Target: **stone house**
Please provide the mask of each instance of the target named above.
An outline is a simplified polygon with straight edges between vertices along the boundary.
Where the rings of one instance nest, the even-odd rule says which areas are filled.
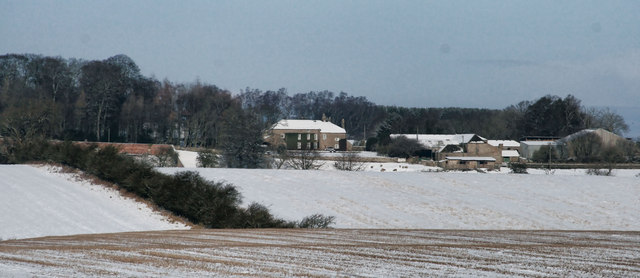
[[[303,120],[283,119],[271,127],[264,136],[265,142],[272,145],[283,145],[290,150],[334,150],[345,151],[350,150],[345,129],[327,121],[317,120]]]
[[[487,143],[494,147],[499,149],[501,151],[502,163],[516,162],[520,162],[520,155],[521,145],[519,142],[512,140],[487,140]]]
[[[444,169],[451,170],[471,170],[480,168],[484,168],[492,170],[499,168],[499,164],[496,163],[496,159],[492,157],[455,156],[447,156],[446,160],[442,161],[441,165]]]

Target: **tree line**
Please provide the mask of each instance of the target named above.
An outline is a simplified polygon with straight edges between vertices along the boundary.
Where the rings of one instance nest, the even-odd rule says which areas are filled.
[[[619,134],[628,131],[628,127],[621,116],[609,110],[582,107],[580,100],[571,95],[563,97],[549,95],[533,101],[524,101],[503,109],[436,108],[414,108],[378,105],[362,97],[351,96],[343,92],[337,93],[325,91],[290,94],[284,88],[276,91],[247,88],[235,95],[214,85],[200,82],[176,83],[166,80],[161,81],[142,75],[136,63],[126,55],[118,55],[102,60],[69,59],[31,54],[7,54],[0,57],[0,113],[2,125],[2,135],[20,138],[32,136],[68,140],[152,143],[163,143],[192,147],[218,148],[236,151],[239,145],[258,142],[262,130],[284,118],[307,119],[320,119],[324,116],[337,125],[344,125],[350,139],[374,138],[384,145],[391,133],[476,133],[488,138],[505,139],[518,139],[523,136],[564,136],[586,128],[600,127]]]

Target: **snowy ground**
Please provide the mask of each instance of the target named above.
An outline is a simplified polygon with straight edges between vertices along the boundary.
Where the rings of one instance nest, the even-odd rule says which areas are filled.
[[[144,205],[123,197],[113,190],[79,181],[69,174],[53,173],[42,167],[0,165],[0,260],[0,277],[93,277],[97,276],[176,277],[250,276],[271,277],[296,276],[333,277],[337,276],[388,277],[452,276],[465,277],[582,277],[587,276],[640,277],[640,178],[637,170],[617,171],[614,177],[588,176],[581,170],[560,170],[548,174],[541,170],[531,170],[529,175],[507,174],[507,170],[485,174],[474,172],[425,172],[434,169],[395,163],[368,164],[365,172],[322,171],[160,168],[165,173],[195,169],[209,179],[228,181],[236,185],[245,197],[245,203],[257,201],[266,205],[278,216],[290,220],[298,220],[315,212],[336,216],[338,228],[383,228],[358,230],[350,229],[312,230],[296,229],[264,230],[186,230],[150,231],[187,228],[179,224],[171,224]],[[570,230],[631,230],[636,232],[610,231],[540,231],[549,229]],[[526,229],[539,231],[482,231],[477,229]],[[438,229],[469,229],[465,230],[407,230],[403,228]],[[66,236],[23,239],[22,238],[70,234]]]
[[[453,277],[640,277],[640,232],[506,231],[361,230],[256,230],[202,230],[147,232],[54,237],[0,242],[0,277],[94,277],[98,276],[123,277]]]
[[[117,190],[76,180],[72,174],[54,173],[47,167],[37,167],[26,165],[0,165],[0,240],[25,238],[45,236],[93,233],[102,233],[178,229],[187,229],[184,225],[170,222],[158,213],[153,211],[146,205],[124,197]]]
[[[188,168],[193,168],[197,167],[197,161],[198,153],[196,152],[190,151],[176,150],[179,159],[183,166],[183,167]]]
[[[212,168],[185,169],[181,168],[159,168],[162,172],[171,173],[188,170],[198,171],[205,178],[217,181],[223,180],[237,186],[244,197],[245,203],[254,202],[265,204],[276,216],[289,220],[298,220],[315,213],[336,216],[336,228],[458,229],[609,230],[640,230],[640,179],[631,174],[611,177],[587,175],[581,172],[559,171],[550,176],[542,172],[527,175],[509,174],[505,171],[488,174],[473,172],[366,172],[226,169]]]

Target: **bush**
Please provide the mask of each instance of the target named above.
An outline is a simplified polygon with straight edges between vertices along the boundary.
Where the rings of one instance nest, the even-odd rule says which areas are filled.
[[[418,151],[420,151],[423,147],[418,141],[414,139],[410,139],[404,136],[400,136],[393,139],[390,144],[386,148],[386,154],[390,157],[395,157],[408,158],[414,155]]]
[[[378,143],[378,138],[376,137],[371,137],[366,140],[365,150],[368,151],[376,151]]]
[[[162,147],[156,156],[156,163],[155,163],[157,167],[173,167],[177,166],[178,162],[178,155],[172,147]]]
[[[526,163],[512,162],[510,163],[509,164],[509,168],[511,169],[511,173],[520,174],[527,174],[527,167]]]
[[[335,223],[335,217],[333,216],[325,216],[321,214],[313,214],[313,215],[303,218],[303,220],[299,223],[299,227],[302,228],[329,228],[331,224]]]
[[[339,170],[348,171],[361,171],[365,168],[364,164],[361,160],[359,155],[355,152],[344,152],[341,156],[336,159],[338,160],[334,163],[334,167]]]
[[[612,169],[608,169],[590,168],[592,169],[587,169],[586,172],[588,175],[603,176],[613,176],[613,172]]]
[[[325,164],[318,161],[321,155],[317,151],[313,150],[302,150],[300,151],[295,151],[289,152],[289,158],[287,162],[288,166],[293,169],[300,170],[317,170]]]
[[[197,159],[198,165],[199,167],[210,168],[216,167],[218,164],[218,155],[211,150],[207,149],[204,150],[200,151],[199,150]]]

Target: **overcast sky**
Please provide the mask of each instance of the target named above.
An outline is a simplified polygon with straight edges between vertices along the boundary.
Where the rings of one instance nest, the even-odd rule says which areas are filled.
[[[639,129],[640,103],[640,1],[585,1],[530,1],[425,1],[148,1],[0,1],[0,53],[28,53],[101,60],[117,54],[126,54],[134,60],[145,75],[177,82],[191,82],[197,79],[237,93],[247,87],[269,90],[286,88],[290,94],[326,90],[365,97],[378,104],[418,107],[458,107],[503,108],[523,100],[533,100],[548,94],[563,96],[573,94],[589,106],[608,106],[624,114],[633,129]]]

